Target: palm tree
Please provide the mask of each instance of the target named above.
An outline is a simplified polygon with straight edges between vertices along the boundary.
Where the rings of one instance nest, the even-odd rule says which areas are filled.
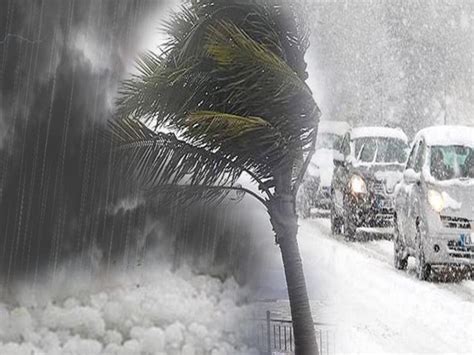
[[[159,54],[150,52],[142,56],[137,63],[138,73],[124,83],[118,101],[118,118],[110,124],[118,159],[126,174],[148,194],[174,194],[180,198],[218,200],[231,191],[245,192],[259,200],[268,211],[283,260],[294,328],[296,354],[317,354],[317,346],[302,264],[297,242],[298,225],[295,204],[297,193],[315,147],[319,110],[305,81],[307,77],[304,56],[308,45],[306,28],[296,8],[282,0],[195,0],[186,2],[164,26],[169,37]],[[242,174],[248,175],[259,186],[260,194],[235,183]]]

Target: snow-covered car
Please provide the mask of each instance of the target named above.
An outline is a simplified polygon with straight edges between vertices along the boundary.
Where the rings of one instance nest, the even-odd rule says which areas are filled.
[[[394,264],[397,269],[406,269],[409,255],[417,259],[417,273],[419,278],[424,280],[428,278],[432,269],[449,265],[461,265],[471,269],[474,261],[474,245],[472,241],[474,237],[474,127],[458,126],[442,126],[423,129],[416,135],[402,180],[396,187],[396,217],[394,243]]]
[[[341,149],[334,159],[335,169],[331,187],[331,231],[335,234],[343,232],[346,238],[351,239],[355,237],[358,228],[364,228],[364,232],[375,232],[390,233],[393,223],[394,210],[393,193],[395,186],[402,177],[402,172],[406,162],[408,149],[407,137],[401,129],[384,127],[358,127],[347,132],[341,144]]]
[[[335,153],[340,145],[345,133],[349,130],[350,126],[347,122],[323,120],[319,122],[316,149],[309,166],[306,178],[302,187],[302,192],[305,196],[303,216],[307,217],[312,214],[325,215],[329,214],[331,202],[331,184],[334,168],[333,158]]]

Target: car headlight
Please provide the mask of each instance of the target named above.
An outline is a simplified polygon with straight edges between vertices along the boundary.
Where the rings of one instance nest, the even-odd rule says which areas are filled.
[[[367,193],[367,187],[365,182],[362,177],[361,177],[357,175],[353,175],[350,181],[350,187],[353,194],[363,194]]]
[[[428,200],[432,208],[438,213],[442,211],[444,207],[445,203],[444,199],[442,195],[442,194],[437,191],[433,190],[429,190],[428,193]]]

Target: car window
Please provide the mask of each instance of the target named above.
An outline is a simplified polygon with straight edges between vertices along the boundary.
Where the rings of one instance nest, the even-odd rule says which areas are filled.
[[[416,156],[414,167],[415,172],[421,172],[424,162],[426,147],[424,141],[420,141],[418,150]]]
[[[407,153],[406,151],[407,145],[403,140],[387,137],[362,137],[354,140],[354,149],[355,157],[362,162],[369,163],[392,163],[405,164],[407,157]]]
[[[375,144],[370,144],[370,142],[367,142],[362,144],[362,145],[359,150],[356,147],[356,152],[359,151],[359,160],[363,162],[372,162],[375,160],[375,156],[377,152],[377,145]]]
[[[432,146],[430,149],[430,157],[429,161],[430,165],[430,172],[431,176],[440,181],[460,178],[465,179],[474,179],[474,148],[460,145],[453,145],[451,146]]]
[[[418,151],[419,141],[414,144],[409,156],[406,167],[406,169],[413,169],[415,164],[417,149]]]

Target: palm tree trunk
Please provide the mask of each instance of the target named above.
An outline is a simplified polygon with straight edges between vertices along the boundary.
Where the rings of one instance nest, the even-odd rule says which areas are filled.
[[[270,205],[269,211],[273,227],[276,234],[277,242],[280,246],[285,273],[294,330],[295,350],[295,355],[318,355],[318,348],[316,340],[313,321],[307,291],[302,262],[297,241],[297,234],[298,228],[294,197],[290,195],[284,195],[276,198]]]

